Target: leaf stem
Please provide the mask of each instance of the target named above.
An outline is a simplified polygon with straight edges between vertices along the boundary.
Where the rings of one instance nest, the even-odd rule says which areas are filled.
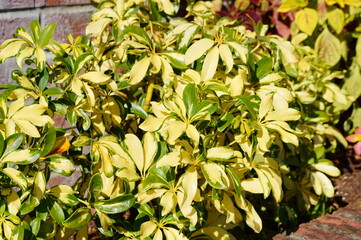
[[[143,108],[145,111],[148,111],[150,105],[150,101],[151,101],[154,89],[154,85],[155,79],[154,77],[151,77],[149,81],[149,83],[146,94],[146,98],[144,103]]]

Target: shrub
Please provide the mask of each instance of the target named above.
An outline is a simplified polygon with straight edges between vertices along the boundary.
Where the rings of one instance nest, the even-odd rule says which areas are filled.
[[[247,30],[245,26],[234,20],[221,17],[214,12],[210,2],[189,2],[186,17],[175,15],[180,4],[167,1],[105,1],[99,1],[98,8],[86,30],[89,37],[69,38],[69,43],[59,43],[50,39],[56,25],[48,25],[42,29],[37,21],[30,23],[30,31],[20,27],[12,38],[1,44],[0,62],[14,56],[21,70],[12,71],[13,84],[4,84],[0,100],[0,182],[2,190],[0,198],[1,232],[3,238],[28,239],[35,237],[42,239],[66,239],[76,231],[77,239],[86,238],[89,221],[93,220],[103,235],[119,239],[237,239],[231,234],[252,231],[260,233],[266,220],[282,228],[294,222],[296,216],[322,208],[325,199],[333,197],[334,189],[328,176],[337,176],[340,172],[324,155],[336,146],[336,139],[346,144],[342,136],[334,127],[330,119],[340,111],[331,100],[336,100],[342,104],[349,104],[348,99],[331,80],[339,76],[339,72],[317,65],[309,49],[293,38],[293,44],[275,35],[267,35],[267,24],[253,23],[254,31]],[[76,171],[80,176],[72,186],[64,184],[49,186],[48,181],[55,172],[69,178]],[[47,61],[45,51],[50,51],[52,58]],[[65,119],[60,126],[54,119]]]

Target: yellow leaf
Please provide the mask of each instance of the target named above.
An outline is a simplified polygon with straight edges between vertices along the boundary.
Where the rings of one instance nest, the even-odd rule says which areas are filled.
[[[214,75],[217,69],[219,58],[219,48],[216,46],[214,46],[209,52],[206,56],[204,61],[201,73],[201,77],[202,81],[207,81],[211,79]]]
[[[10,195],[9,195],[6,197],[8,209],[9,213],[13,215],[17,215],[21,206],[21,202],[19,197],[16,191],[12,189]]]
[[[110,76],[98,71],[91,71],[81,75],[79,78],[84,79],[96,84],[104,84],[108,82],[111,78]]]
[[[180,163],[180,152],[170,152],[162,157],[162,158],[157,161],[156,166],[158,168],[164,166],[170,166],[175,167],[179,165]]]
[[[144,58],[138,62],[134,64],[130,72],[130,78],[128,82],[133,85],[134,85],[142,81],[146,74],[149,66],[150,64],[150,58],[146,57],[147,58]]]
[[[194,125],[190,124],[188,124],[186,128],[186,134],[193,142],[195,146],[198,146],[199,142],[200,135],[198,131]]]
[[[97,35],[101,34],[104,30],[112,21],[112,19],[108,18],[102,18],[98,20],[93,22],[90,22],[86,28],[86,35],[92,34]]]
[[[282,141],[286,143],[290,143],[296,146],[298,146],[298,137],[294,134],[289,132],[287,128],[285,130],[284,126],[279,123],[284,123],[286,122],[281,122],[275,123],[277,122],[273,122],[266,125],[267,128],[270,129],[274,130],[280,134]],[[287,126],[289,127],[288,124]]]
[[[230,96],[234,97],[242,94],[244,89],[244,82],[248,81],[247,80],[247,72],[244,70],[239,70],[237,75],[234,78],[230,79]]]
[[[322,190],[326,197],[332,198],[334,195],[334,188],[331,181],[326,175],[321,172],[318,172],[318,171],[313,174],[320,182],[322,186]]]
[[[274,120],[281,121],[294,121],[298,120],[301,116],[299,111],[296,110],[291,108],[287,108],[287,109],[273,111],[268,113],[266,116],[265,121],[270,121]]]
[[[275,43],[276,45],[280,50],[282,54],[285,65],[295,63],[297,62],[297,58],[295,57],[294,52],[295,49],[293,45],[289,42],[282,39],[271,38],[270,41]]]
[[[263,189],[260,180],[257,178],[250,178],[242,181],[241,184],[242,188],[246,191],[257,194],[261,194],[263,193]]]
[[[139,171],[142,171],[144,168],[144,158],[143,147],[140,141],[136,135],[132,134],[126,134],[124,142],[128,148],[128,151],[130,155],[133,160]]]
[[[185,132],[187,127],[186,123],[185,123],[181,121],[176,120],[176,121],[171,122],[168,127],[168,137],[167,141],[171,144],[175,144],[173,143]]]
[[[242,63],[247,63],[247,57],[249,52],[247,48],[247,47],[244,46],[238,43],[234,42],[227,42],[227,44],[231,46],[231,47],[235,49],[238,54],[240,58]]]
[[[21,130],[23,132],[26,134],[35,138],[39,138],[40,136],[40,134],[36,127],[31,123],[29,121],[23,120],[17,120],[13,119],[14,122]]]
[[[36,199],[40,202],[43,197],[45,193],[46,187],[46,181],[45,176],[43,172],[36,172],[34,178],[34,182],[33,187],[34,185],[33,192],[34,193],[32,193]]]
[[[226,65],[226,69],[225,73],[226,73],[230,72],[233,68],[234,61],[233,60],[233,56],[229,48],[226,44],[222,44],[219,46],[219,50],[220,56],[222,60]]]
[[[226,160],[230,159],[234,156],[234,152],[232,148],[222,147],[214,147],[207,150],[207,152],[206,157],[209,159],[222,160]]]
[[[187,170],[182,176],[182,184],[184,191],[184,196],[183,201],[178,204],[182,205],[183,209],[185,207],[191,206],[192,203],[195,197],[197,192],[198,180],[198,175],[197,170],[195,166],[189,166]]]
[[[279,12],[289,12],[293,10],[298,8],[307,6],[308,2],[307,0],[282,0],[281,4],[277,10]]]
[[[17,57],[16,62],[20,69],[21,68],[22,70],[22,62],[23,60],[32,56],[34,52],[34,48],[26,46],[26,47],[23,48],[25,49],[22,49]]]
[[[161,214],[163,216],[164,216],[171,212],[174,208],[176,204],[176,197],[174,193],[170,191],[168,191],[161,197],[160,202],[160,204],[163,208]]]
[[[214,45],[214,41],[210,39],[204,38],[192,44],[188,49],[185,54],[185,64],[188,65],[193,62],[199,58],[208,50]]]
[[[26,41],[22,40],[14,39],[7,41],[2,44],[0,50],[1,48],[0,57],[0,63],[4,62],[6,59],[14,56],[19,53],[19,51],[24,44],[26,44]]]
[[[153,134],[149,132],[146,132],[143,138],[144,156],[144,166],[142,170],[143,172],[147,171],[153,162],[156,155],[158,151],[158,144],[154,134]]]
[[[152,132],[159,130],[163,123],[164,119],[160,119],[155,117],[149,114],[142,124],[140,124],[139,128],[143,130],[143,131],[147,131]]]
[[[317,163],[312,165],[312,169],[314,169],[322,172],[332,177],[338,177],[340,175],[340,171],[337,167],[324,163]]]
[[[321,195],[322,193],[322,184],[321,182],[315,173],[316,172],[311,172],[310,177],[311,182],[312,186],[313,187],[315,192],[317,195]]]
[[[152,221],[148,221],[143,223],[142,222],[140,229],[141,240],[142,239],[143,239],[149,236],[157,229],[157,225],[153,222]]]
[[[152,73],[158,73],[161,69],[162,63],[161,59],[158,54],[152,54],[150,58],[150,62],[151,62],[153,66],[150,70]]]
[[[225,229],[222,228],[217,226],[206,226],[208,227],[204,227],[198,230],[191,235],[192,238],[194,238],[197,236],[201,235],[205,235],[209,237],[213,240],[225,240],[227,239],[236,240],[236,238],[225,230]]]
[[[39,47],[35,49],[34,53],[34,57],[36,61],[36,64],[39,69],[43,69],[46,59],[46,55],[44,50],[41,48]]]
[[[299,29],[304,32],[311,36],[313,32],[317,25],[318,21],[318,15],[316,10],[309,8],[305,8],[301,10],[296,12],[295,19],[295,21]]]

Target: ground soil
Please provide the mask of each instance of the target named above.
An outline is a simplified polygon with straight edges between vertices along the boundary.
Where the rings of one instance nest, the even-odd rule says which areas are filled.
[[[349,204],[357,203],[361,203],[361,156],[355,156],[352,146],[348,146],[350,147],[345,151],[339,151],[339,153],[332,156],[334,162],[336,166],[340,169],[342,174],[337,178],[333,179],[336,189],[335,200],[334,204],[336,208],[345,206]]]

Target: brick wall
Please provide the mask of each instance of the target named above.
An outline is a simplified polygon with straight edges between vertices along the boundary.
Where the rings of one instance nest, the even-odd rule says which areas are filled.
[[[37,18],[43,26],[50,23],[56,23],[57,27],[53,36],[54,39],[60,42],[67,42],[67,35],[70,34],[75,37],[85,34],[85,28],[89,21],[91,13],[94,11],[95,7],[91,4],[91,0],[0,0],[0,44],[5,40],[12,37],[12,35],[18,27],[23,27],[28,29],[29,23]],[[0,64],[0,83],[9,82],[11,72],[16,66],[15,62],[7,60],[4,64]]]

